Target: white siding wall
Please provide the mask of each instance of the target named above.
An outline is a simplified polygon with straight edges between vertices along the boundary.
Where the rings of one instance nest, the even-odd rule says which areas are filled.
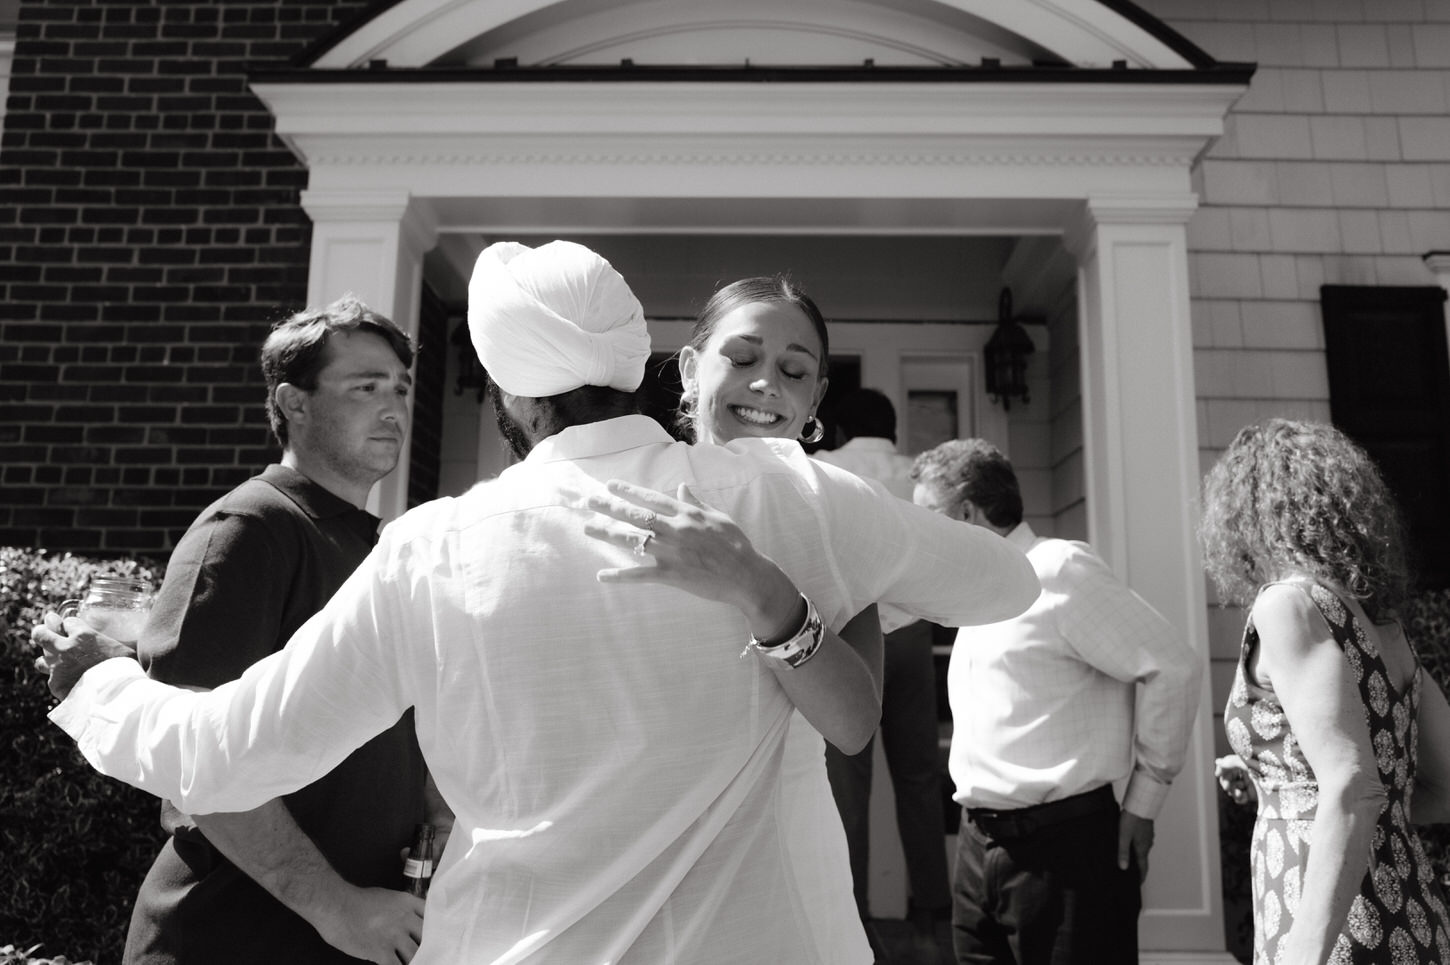
[[[1318,290],[1321,285],[1432,285],[1438,282],[1422,260],[1428,251],[1450,249],[1450,2],[1430,0],[1139,0],[1144,6],[1221,61],[1252,61],[1260,65],[1250,89],[1231,112],[1225,135],[1198,165],[1195,178],[1202,205],[1189,224],[1200,461],[1206,470],[1242,425],[1273,415],[1328,420],[1330,408]],[[1243,614],[1210,608],[1214,712],[1221,712],[1236,660]]]

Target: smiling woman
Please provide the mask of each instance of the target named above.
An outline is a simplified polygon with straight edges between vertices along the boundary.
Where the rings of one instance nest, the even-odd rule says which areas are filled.
[[[679,419],[697,442],[721,444],[752,437],[820,442],[825,428],[815,414],[828,389],[829,343],[825,320],[812,299],[783,275],[744,278],[718,290],[701,311],[688,344],[680,350],[681,398]],[[856,904],[847,840],[828,779],[823,738],[804,711],[808,703],[820,700],[821,688],[789,690],[799,710],[791,719],[782,762],[782,815],[788,827],[788,851],[804,893],[812,896],[807,914],[827,961],[846,963],[860,960],[862,931],[845,925],[853,905],[864,926],[867,908]],[[870,670],[875,696],[871,730],[879,719],[884,645],[876,605],[872,604],[839,628],[824,628],[830,646],[850,649]],[[801,685],[801,681],[786,676],[781,683]],[[848,755],[861,750],[843,748]]]
[[[823,316],[808,295],[782,275],[746,278],[719,289],[702,310],[689,344],[680,350],[680,368],[683,387],[680,415],[701,442],[725,443],[740,437],[794,438],[801,435],[804,425],[812,422],[811,441],[819,441],[820,423],[814,417],[828,386],[829,339]]]

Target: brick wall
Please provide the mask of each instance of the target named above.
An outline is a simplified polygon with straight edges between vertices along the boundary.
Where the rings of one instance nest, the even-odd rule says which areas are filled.
[[[1226,134],[1208,153],[1195,172],[1202,206],[1188,226],[1201,462],[1205,471],[1241,426],[1274,415],[1329,421],[1330,411],[1319,288],[1322,284],[1432,286],[1437,281],[1422,259],[1428,251],[1450,249],[1450,2],[1431,0],[1139,0],[1144,6],[1218,59],[1259,63],[1249,90],[1230,115]],[[1241,611],[1210,607],[1212,705],[1218,714],[1229,690],[1243,625]],[[1214,728],[1223,753],[1222,729]]]
[[[363,0],[196,3],[125,0],[30,0],[21,3],[0,167],[0,543],[113,553],[165,553],[203,505],[278,455],[266,431],[256,353],[272,321],[303,307],[311,226],[297,203],[307,173],[273,134],[271,114],[248,90],[245,73],[250,66],[285,61],[365,5]]]

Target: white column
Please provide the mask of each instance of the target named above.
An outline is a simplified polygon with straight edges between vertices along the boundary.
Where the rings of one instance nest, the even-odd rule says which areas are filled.
[[[416,340],[418,336],[423,254],[436,243],[437,225],[430,212],[404,191],[352,192],[302,192],[301,203],[314,222],[308,288],[309,306],[324,306],[349,291],[372,308],[384,314]],[[409,457],[412,441],[410,425],[398,467],[374,487],[367,509],[388,520],[406,511]]]
[[[1179,629],[1208,669],[1208,647],[1203,570],[1195,535],[1199,481],[1185,222],[1197,206],[1194,195],[1184,195],[1143,197],[1089,197],[1080,223],[1066,240],[1079,261],[1078,296],[1085,422],[1084,447],[1090,541],[1116,572]],[[1198,715],[1185,764],[1158,819],[1140,926],[1141,962],[1232,963],[1224,948],[1209,686],[1206,673]]]

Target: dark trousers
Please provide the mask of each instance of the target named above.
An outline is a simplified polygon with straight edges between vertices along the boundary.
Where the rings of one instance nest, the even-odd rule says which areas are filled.
[[[1137,961],[1137,920],[1141,905],[1138,871],[1132,863],[1125,872],[1117,868],[1118,807],[1109,786],[1060,802],[1007,812],[964,812],[959,835],[953,882],[953,942],[958,965],[1009,963],[1028,965],[1134,965]]]
[[[905,856],[913,909],[944,910],[950,903],[938,745],[935,671],[931,652],[932,638],[931,625],[923,621],[899,629],[886,636],[885,646],[882,717],[880,735],[894,790],[897,824]],[[869,853],[869,801],[872,778],[872,741],[861,753],[847,756],[827,744],[827,771],[846,834],[856,902],[863,921],[869,917],[867,900]]]

